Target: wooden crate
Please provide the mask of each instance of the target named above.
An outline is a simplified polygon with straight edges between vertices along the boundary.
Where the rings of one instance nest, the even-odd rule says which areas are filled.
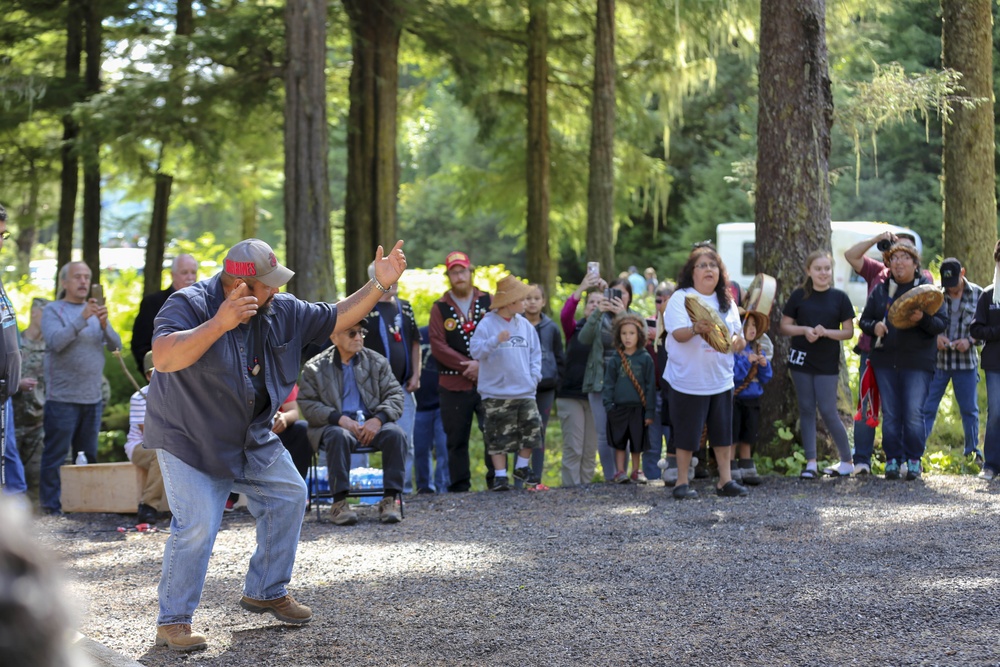
[[[82,465],[65,465],[61,467],[61,500],[62,510],[66,512],[89,512],[136,513],[141,493],[147,475],[146,470],[129,462],[117,462]]]

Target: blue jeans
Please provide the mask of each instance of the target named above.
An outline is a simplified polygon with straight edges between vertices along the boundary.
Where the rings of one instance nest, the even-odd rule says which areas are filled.
[[[648,428],[649,437],[651,445],[650,450],[642,453],[641,458],[643,471],[648,480],[661,479],[661,471],[657,464],[663,456],[663,440],[669,438],[669,427],[664,427],[661,419],[663,406],[661,392],[657,391],[655,400],[656,408],[653,422]]]
[[[306,487],[286,449],[269,468],[238,479],[211,476],[189,465],[160,448],[157,453],[167,497],[173,516],[164,551],[161,578],[158,589],[159,605],[158,625],[190,623],[201,598],[209,560],[220,525],[226,501],[231,490],[246,496],[248,509],[256,521],[256,548],[250,559],[242,594],[256,600],[271,600],[287,595],[286,586],[290,580],[307,499]]]
[[[985,376],[987,391],[987,418],[984,445],[984,468],[988,468],[995,473],[1000,473],[1000,372],[986,371]]]
[[[880,368],[875,370],[881,401],[883,421],[882,428],[882,445],[887,461],[894,459],[899,462],[911,460],[920,460],[924,452],[927,434],[923,414],[923,409],[934,372],[911,369]]]
[[[872,455],[874,450],[875,432],[875,428],[868,425],[864,419],[854,422],[854,451],[853,460],[854,464],[865,464],[870,466]],[[861,352],[859,362],[859,388],[860,386],[860,379],[863,375],[868,357],[868,352]],[[865,401],[863,408],[867,406],[869,402]]]
[[[402,429],[406,438],[406,445],[404,471],[404,493],[412,493],[413,489],[412,482],[412,470],[414,458],[414,446],[413,441],[416,410],[416,402],[411,393],[404,388],[404,408],[400,419],[395,422],[397,426]]]
[[[448,469],[447,439],[441,419],[440,408],[416,412],[413,443],[414,447],[414,471],[416,475],[418,491],[446,493],[450,483]],[[433,481],[431,475],[432,459],[435,459]]]
[[[927,435],[931,433],[942,398],[950,380],[956,400],[959,404],[965,439],[964,454],[971,454],[979,449],[979,412],[977,398],[978,370],[946,370],[936,369],[929,390],[924,409],[924,418]]]
[[[102,413],[103,402],[92,404],[78,404],[47,400],[44,409],[44,447],[41,460],[39,498],[40,505],[43,510],[55,511],[60,510],[61,483],[60,468],[69,453],[75,458],[78,452],[84,452],[89,463],[97,463],[98,437]]]
[[[18,451],[15,435],[14,412],[12,402],[8,397],[5,409],[6,414],[5,437],[5,443],[3,461],[4,468],[3,493],[8,495],[23,494],[27,491],[24,469]]]

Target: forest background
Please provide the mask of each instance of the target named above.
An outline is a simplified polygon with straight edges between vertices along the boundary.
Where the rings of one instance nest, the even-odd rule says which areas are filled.
[[[554,304],[581,278],[587,261],[595,53],[601,2],[484,0],[416,2],[126,2],[122,0],[0,0],[0,201],[9,208],[14,237],[0,255],[23,326],[29,298],[41,289],[30,282],[29,261],[64,256],[68,248],[131,247],[149,247],[145,270],[101,278],[111,284],[115,324],[127,341],[140,295],[159,288],[163,258],[187,250],[208,266],[239,238],[261,236],[284,258],[329,243],[331,296],[341,296],[357,283],[358,265],[369,262],[374,244],[355,252],[359,228],[384,245],[403,237],[410,266],[432,272],[411,289],[418,306],[441,288],[432,276],[449,250],[466,249],[478,265],[501,265],[518,275],[531,275],[528,176],[535,148],[530,146],[530,61],[540,6],[544,6],[548,128],[547,250],[550,254]],[[614,67],[613,190],[611,275],[630,265],[654,267],[661,278],[673,278],[694,242],[712,238],[720,222],[755,219],[760,3],[731,0],[619,0],[614,7]],[[876,220],[911,227],[923,236],[925,264],[939,260],[942,247],[942,118],[931,109],[904,113],[902,123],[835,116],[831,134],[829,194],[832,220]],[[849,109],[859,90],[878,76],[917,77],[942,70],[942,11],[938,2],[833,0],[824,8],[834,109]],[[292,4],[324,10],[323,54],[326,233],[289,246],[289,222],[287,149],[282,149],[291,104],[288,62],[310,38],[289,32]],[[356,116],[363,65],[374,78],[374,108],[392,83],[396,127],[392,236],[376,222],[357,221],[359,183],[350,176],[352,143],[379,133]],[[394,81],[377,67],[387,54],[367,50],[385,30],[398,33]],[[114,391],[110,420],[126,405],[130,384],[109,367]],[[83,173],[83,192],[67,197],[66,165]],[[969,276],[982,285],[990,276]]]

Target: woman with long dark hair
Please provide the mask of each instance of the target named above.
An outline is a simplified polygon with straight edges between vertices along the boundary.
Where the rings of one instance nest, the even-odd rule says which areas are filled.
[[[736,304],[731,297],[726,269],[719,255],[712,247],[700,246],[692,251],[678,277],[678,288],[668,302],[664,317],[664,326],[667,332],[667,365],[663,376],[670,386],[668,397],[679,471],[687,471],[693,454],[699,450],[703,427],[707,424],[708,440],[712,445],[719,467],[719,482],[716,491],[719,496],[745,496],[749,491],[731,479],[730,464],[732,456],[732,416],[734,359],[732,353],[742,351],[746,345]],[[724,333],[711,318],[691,319],[684,301],[693,295],[707,309],[716,311],[725,328]],[[675,499],[695,498],[698,494],[681,478],[672,492]],[[722,351],[709,343],[706,337],[714,334],[724,337]]]

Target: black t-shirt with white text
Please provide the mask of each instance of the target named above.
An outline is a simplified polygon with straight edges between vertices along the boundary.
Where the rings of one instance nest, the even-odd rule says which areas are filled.
[[[846,292],[833,288],[820,292],[815,291],[806,299],[803,288],[797,288],[791,295],[783,310],[783,315],[792,318],[797,325],[812,327],[819,325],[831,330],[839,330],[843,321],[854,319],[854,309]],[[805,336],[794,336],[791,340],[791,347],[788,363],[789,370],[821,375],[836,375],[839,369],[840,349],[840,341],[827,338],[820,338],[814,343],[809,343]]]

